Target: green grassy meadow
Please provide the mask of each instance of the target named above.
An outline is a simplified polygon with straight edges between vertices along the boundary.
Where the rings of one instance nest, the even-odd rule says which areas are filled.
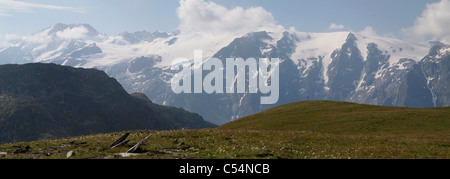
[[[122,132],[75,137],[71,138],[0,145],[0,159],[32,158],[37,159],[65,159],[69,151],[75,152],[69,159],[120,159],[124,158],[153,159],[450,159],[450,108],[419,109],[373,106],[342,102],[322,101],[311,101],[288,104],[231,122],[213,129],[160,131],[132,131],[129,137],[130,141],[127,145],[115,148],[108,147],[116,140],[128,131]],[[137,153],[127,156],[123,155],[129,148],[150,134],[150,138],[140,149]]]

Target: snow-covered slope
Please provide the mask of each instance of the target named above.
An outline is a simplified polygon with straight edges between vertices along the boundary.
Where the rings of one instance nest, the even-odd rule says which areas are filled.
[[[99,32],[89,25],[85,24],[66,25],[57,24],[32,35],[19,37],[13,40],[0,43],[0,64],[13,63],[31,63],[35,62],[54,63],[78,67],[102,69],[117,80],[130,92],[143,92],[155,103],[180,107],[201,114],[206,120],[220,124],[279,105],[304,100],[318,100],[327,99],[381,105],[422,107],[449,106],[448,69],[445,65],[449,63],[448,55],[450,51],[447,45],[439,44],[430,45],[412,42],[408,42],[393,38],[350,32],[312,33],[291,31],[279,32],[253,32],[240,36],[231,36],[227,34],[212,34],[195,35],[160,32],[147,32],[123,33],[117,36],[110,36]],[[277,58],[281,59],[280,70],[280,97],[278,103],[271,105],[261,105],[259,100],[262,95],[249,93],[241,94],[173,94],[169,82],[176,72],[169,69],[172,61],[177,58],[193,59],[194,50],[202,50],[203,59],[214,57],[222,59],[230,57]]]
[[[328,81],[328,68],[332,61],[332,57],[331,55],[335,50],[340,49],[345,42],[350,32],[315,33],[294,32],[297,37],[295,53],[291,54],[291,59],[298,63],[302,63],[298,66],[308,69],[312,66],[313,62],[309,59],[317,59],[322,56],[323,72],[323,77],[326,84]],[[363,34],[353,33],[357,39],[356,44],[363,58],[363,62],[367,60],[368,52],[367,46],[371,43],[376,44],[383,53],[390,56],[389,61],[390,67],[391,67],[398,63],[400,59],[406,58],[411,59],[417,62],[427,53],[430,47],[428,44],[415,43],[407,42],[397,39],[367,34]]]

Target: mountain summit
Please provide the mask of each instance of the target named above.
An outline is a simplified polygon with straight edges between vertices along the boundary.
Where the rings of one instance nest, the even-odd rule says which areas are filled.
[[[1,63],[31,63],[36,62],[53,63],[76,67],[93,68],[105,71],[109,76],[116,78],[129,93],[142,92],[155,103],[179,107],[202,115],[206,120],[220,125],[276,106],[293,102],[308,100],[331,100],[390,106],[423,107],[432,107],[449,106],[448,76],[449,72],[448,64],[450,51],[447,45],[440,43],[429,44],[409,42],[393,38],[383,37],[372,34],[349,32],[312,33],[293,31],[283,31],[275,32],[263,31],[249,32],[241,36],[224,38],[221,34],[190,37],[182,33],[148,32],[123,33],[117,36],[108,36],[101,33],[94,38],[96,31],[88,25],[68,25],[58,24],[42,32],[23,39],[0,49]],[[182,57],[193,60],[194,50],[203,50],[203,59],[214,57],[224,60],[228,58],[280,58],[280,99],[276,105],[261,105],[259,101],[261,95],[249,93],[241,94],[176,94],[171,91],[170,81],[176,72],[169,69],[172,60]],[[55,31],[56,36],[49,35],[51,31]]]
[[[66,31],[74,31],[78,29],[81,29],[82,33],[85,33],[87,37],[93,38],[101,34],[94,28],[91,25],[87,24],[72,24],[68,25],[66,24],[58,23],[51,27],[43,31],[48,31],[48,35],[58,35],[58,33],[62,33]],[[76,32],[71,32],[74,33]]]

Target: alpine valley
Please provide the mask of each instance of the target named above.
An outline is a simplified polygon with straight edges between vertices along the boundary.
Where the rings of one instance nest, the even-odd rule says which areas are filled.
[[[88,24],[57,24],[35,34],[27,36],[18,36],[0,45],[0,64],[53,63],[65,66],[87,68],[95,68],[116,79],[128,93],[140,92],[146,95],[153,103],[177,107],[200,114],[205,120],[219,125],[284,104],[300,101],[313,100],[329,100],[388,106],[417,107],[439,107],[450,106],[450,46],[438,42],[424,43],[408,42],[371,33],[341,32],[319,33],[309,33],[290,30],[273,32],[269,31],[258,31],[231,37],[222,35],[187,36],[182,33],[150,32],[143,31],[131,33],[125,32],[113,37],[100,32]],[[263,94],[246,93],[242,94],[176,94],[172,92],[170,81],[177,72],[169,69],[173,60],[180,57],[193,59],[194,50],[202,50],[204,59],[215,57],[222,60],[229,58],[280,58],[280,94],[278,102],[272,105],[261,105],[260,98]]]

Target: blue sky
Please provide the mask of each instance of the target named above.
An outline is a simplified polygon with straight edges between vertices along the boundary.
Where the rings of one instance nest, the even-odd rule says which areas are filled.
[[[240,4],[245,4],[244,6],[260,5],[273,14],[278,22],[286,27],[292,26],[296,27],[298,31],[315,32],[321,32],[329,30],[328,27],[332,23],[345,25],[344,29],[358,31],[370,25],[380,33],[397,33],[402,28],[412,26],[416,18],[421,14],[427,3],[434,2],[438,0],[284,0],[275,2],[270,0],[218,0],[215,2],[225,4],[229,7],[236,6]]]
[[[132,32],[142,30],[153,31],[158,30],[170,32],[177,30],[181,21],[176,11],[180,4],[178,0],[58,0],[0,0],[0,34],[15,34],[22,35],[31,34],[57,23],[71,24],[76,23],[87,23],[101,31],[113,36],[125,31]],[[245,9],[260,6],[272,15],[277,24],[287,28],[294,27],[299,31],[308,32],[326,32],[340,30],[360,31],[369,25],[379,34],[388,34],[400,36],[402,29],[412,27],[426,8],[427,4],[439,2],[439,0],[284,0],[280,1],[270,0],[204,0],[208,2],[212,2],[230,9],[241,7]],[[334,28],[330,28],[331,23],[335,24]]]

